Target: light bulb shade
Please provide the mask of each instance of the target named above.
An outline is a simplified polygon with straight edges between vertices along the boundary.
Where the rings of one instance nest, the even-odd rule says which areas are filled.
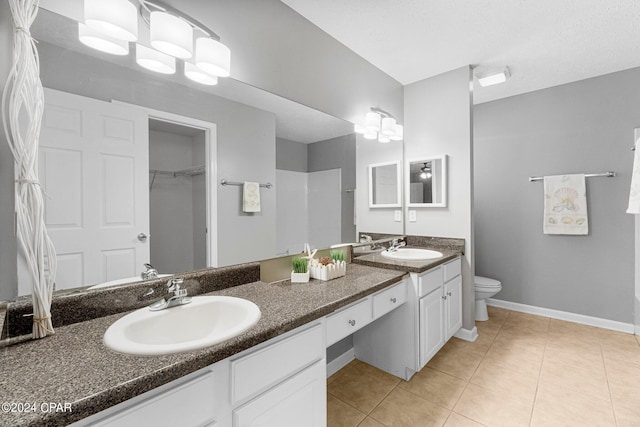
[[[184,72],[185,76],[191,80],[205,85],[216,85],[218,82],[218,78],[215,76],[206,73],[196,66],[194,64],[186,62]]]
[[[138,17],[136,6],[127,0],[84,0],[84,10],[85,24],[91,28],[106,34],[111,37],[121,40],[128,41],[136,41],[138,34],[138,27],[137,29]]]
[[[230,74],[230,49],[226,46],[218,41],[205,37],[201,37],[196,40],[196,65],[204,71],[210,74],[221,77],[228,77]]]
[[[394,127],[394,133],[391,137],[390,135],[390,139],[395,141],[399,141],[403,140],[403,126],[399,124],[396,124]]]
[[[358,124],[355,124],[354,127],[354,132],[360,134],[364,134],[366,133],[366,129],[362,126]]]
[[[394,118],[390,117],[383,117],[381,123],[381,133],[384,135],[389,137],[395,135],[395,129],[396,121]]]
[[[380,130],[380,122],[381,118],[380,114],[379,114],[375,112],[368,112],[367,114],[366,112],[365,123],[365,127],[368,131],[375,132],[379,132]]]
[[[376,132],[371,132],[367,131],[364,135],[364,138],[368,140],[373,140],[377,139],[377,135],[378,136]]]
[[[387,136],[380,133],[379,135],[378,133],[378,141],[381,143],[388,143],[390,142],[390,138]]]
[[[158,11],[150,12],[150,42],[152,47],[162,52],[177,58],[185,59],[193,57],[193,28],[186,21],[168,13]]]
[[[78,34],[80,42],[89,47],[107,53],[117,55],[127,55],[129,52],[129,42],[113,38],[105,34],[91,28],[82,23],[78,23]]]
[[[420,175],[421,180],[422,179],[426,179],[427,178],[427,174],[424,172],[423,171]]]
[[[142,67],[163,74],[174,74],[176,70],[176,61],[174,57],[139,44],[136,44],[136,62]]]

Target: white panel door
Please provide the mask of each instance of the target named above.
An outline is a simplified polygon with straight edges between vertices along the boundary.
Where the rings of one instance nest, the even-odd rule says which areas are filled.
[[[459,275],[445,284],[444,286],[444,290],[446,298],[447,327],[446,340],[450,339],[462,326],[462,276]]]
[[[276,235],[277,241],[276,256],[302,253],[305,243],[309,242],[308,221],[309,217],[307,197],[308,173],[300,172],[281,170],[276,170]]]
[[[44,118],[41,130],[39,162],[41,183],[46,191],[45,218],[48,230],[58,253],[59,264],[56,288],[61,289],[97,283],[120,278],[137,276],[142,269],[142,264],[149,261],[149,241],[142,242],[137,237],[139,233],[149,234],[148,151],[148,119],[145,113],[131,107],[109,103],[53,90],[46,89]]]

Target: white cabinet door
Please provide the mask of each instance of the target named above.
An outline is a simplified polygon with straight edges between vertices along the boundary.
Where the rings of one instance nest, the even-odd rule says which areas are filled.
[[[138,276],[145,262],[149,262],[149,243],[136,238],[140,233],[149,234],[148,144],[148,120],[145,114],[134,108],[47,89],[45,93],[44,114],[40,137],[39,166],[41,182],[46,193],[45,222],[58,256],[57,289],[75,287],[128,277]]]
[[[444,290],[446,298],[446,325],[447,327],[446,340],[450,339],[462,326],[462,300],[461,296],[462,288],[462,276],[457,276],[457,277],[448,282],[444,286]]]
[[[420,369],[428,362],[445,343],[443,319],[444,321],[444,301],[442,293],[442,288],[439,288],[419,300],[419,323],[420,347],[419,351]]]
[[[295,376],[261,395],[233,412],[233,427],[298,427],[302,426],[317,427],[326,427],[326,369],[325,360],[323,359]]]

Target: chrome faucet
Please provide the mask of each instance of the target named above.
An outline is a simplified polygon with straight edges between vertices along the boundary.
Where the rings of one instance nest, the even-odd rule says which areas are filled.
[[[147,269],[141,273],[141,279],[146,280],[158,278],[158,271],[150,264],[145,262],[144,267]]]
[[[391,242],[391,243],[388,249],[388,252],[394,252],[398,250],[400,248],[404,246],[406,246],[406,242],[403,240],[399,240],[401,239],[394,238]]]
[[[149,308],[152,311],[157,311],[170,308],[179,305],[187,304],[191,302],[191,297],[187,296],[187,290],[180,288],[184,281],[180,278],[172,278],[167,283],[167,295],[160,300],[150,305]]]

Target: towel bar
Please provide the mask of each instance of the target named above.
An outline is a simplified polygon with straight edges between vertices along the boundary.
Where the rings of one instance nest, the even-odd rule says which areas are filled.
[[[586,178],[593,177],[614,177],[616,176],[616,172],[612,171],[608,171],[604,173],[600,173],[586,174],[585,175]],[[544,179],[545,178],[541,176],[539,177],[529,177],[529,182],[535,181],[539,181]]]
[[[224,186],[228,185],[241,186],[245,184],[242,182],[227,181],[226,179],[221,179],[220,184]],[[265,184],[260,183],[259,186],[262,187],[270,189],[270,188],[274,185],[269,182]]]

